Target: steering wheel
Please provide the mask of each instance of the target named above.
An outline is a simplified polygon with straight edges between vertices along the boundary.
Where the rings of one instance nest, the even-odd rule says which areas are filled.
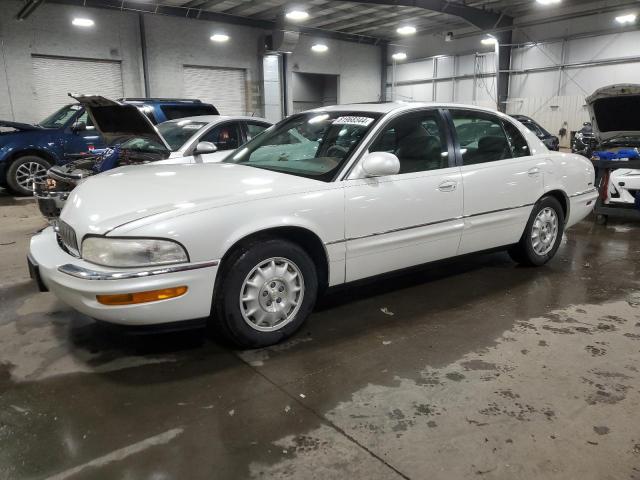
[[[327,151],[326,155],[328,156],[326,157],[344,157],[348,153],[348,149],[342,146],[338,145],[332,145]],[[332,152],[336,152],[333,155]]]

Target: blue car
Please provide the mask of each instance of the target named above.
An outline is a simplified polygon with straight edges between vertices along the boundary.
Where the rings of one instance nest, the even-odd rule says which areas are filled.
[[[73,159],[107,146],[93,125],[84,107],[79,104],[70,104],[62,108],[36,125],[0,120],[0,186],[7,188],[16,195],[32,195],[34,182],[45,180],[47,171],[53,165],[62,165]],[[204,103],[198,100],[125,98],[119,101],[135,105],[155,124],[174,119],[203,115],[219,115],[218,111],[213,105]]]

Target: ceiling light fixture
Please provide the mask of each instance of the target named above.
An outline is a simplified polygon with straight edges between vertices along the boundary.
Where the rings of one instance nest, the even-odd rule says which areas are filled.
[[[83,27],[89,27],[94,26],[95,22],[91,19],[85,18],[75,18],[71,21],[74,26]]]
[[[230,37],[228,35],[220,33],[215,33],[217,34],[213,34],[210,38],[210,40],[215,42],[222,43],[229,41]]]
[[[559,4],[561,1],[562,0],[536,0],[538,4],[545,5]]]
[[[309,13],[305,11],[301,10],[297,10],[295,9],[288,12],[287,12],[285,16],[290,20],[297,21],[301,21],[305,20],[309,18]]]
[[[635,23],[637,19],[637,15],[635,14],[628,14],[620,16],[619,16],[615,18],[616,22],[617,22],[622,25]]]
[[[417,31],[416,27],[408,25],[406,25],[398,28],[397,29],[397,33],[401,35],[412,35],[416,33]]]
[[[400,61],[408,59],[407,58],[407,54],[403,52],[397,52],[392,55],[392,59],[396,61]]]
[[[312,52],[313,51],[319,53],[323,53],[328,51],[329,49],[329,47],[327,45],[323,44],[316,44],[311,47]]]
[[[497,39],[494,37],[490,36],[481,40],[481,43],[484,45],[496,45],[497,43]]]

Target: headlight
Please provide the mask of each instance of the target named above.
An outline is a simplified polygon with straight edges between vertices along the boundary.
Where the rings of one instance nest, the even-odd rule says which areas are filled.
[[[82,258],[89,262],[104,266],[120,268],[155,266],[189,262],[188,256],[184,248],[179,244],[170,240],[148,239],[134,239],[99,237],[87,237],[82,244]]]

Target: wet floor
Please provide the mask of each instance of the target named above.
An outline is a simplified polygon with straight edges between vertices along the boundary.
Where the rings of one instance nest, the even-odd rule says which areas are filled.
[[[28,279],[24,258],[29,237],[44,225],[31,202],[0,197],[0,479],[234,479],[238,478],[495,479],[640,479],[640,226],[620,222],[601,227],[588,220],[569,231],[554,262],[540,269],[519,268],[503,253],[477,255],[337,291],[325,298],[302,330],[286,343],[257,351],[235,352],[214,343],[200,331],[135,337],[96,324],[57,301],[51,294],[38,294]]]

